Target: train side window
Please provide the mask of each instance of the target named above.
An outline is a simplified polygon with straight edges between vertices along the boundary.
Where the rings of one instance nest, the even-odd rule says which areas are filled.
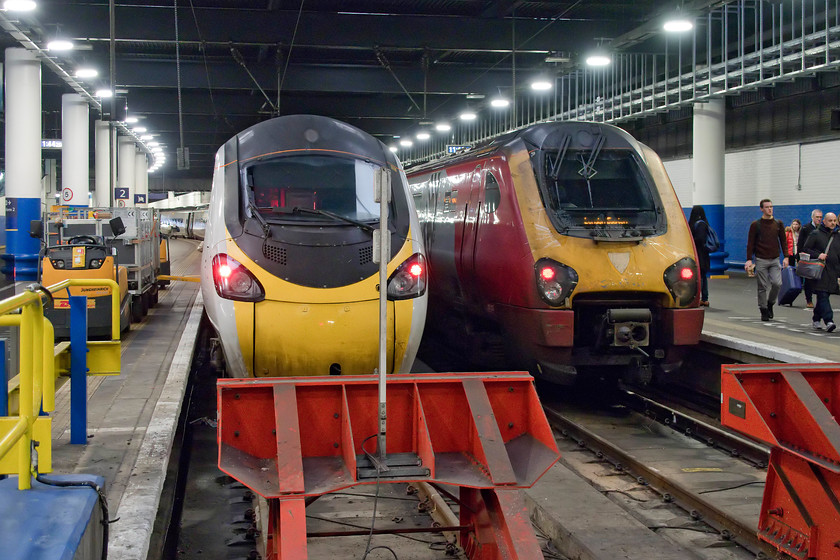
[[[487,172],[485,176],[485,212],[489,213],[493,213],[498,209],[501,199],[500,188],[498,182],[491,172]]]

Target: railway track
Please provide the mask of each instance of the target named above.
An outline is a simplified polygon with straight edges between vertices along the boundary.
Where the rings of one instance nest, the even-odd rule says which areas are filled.
[[[661,403],[637,393],[628,392],[622,396],[623,404],[610,412],[585,410],[562,403],[543,404],[550,423],[557,433],[570,444],[563,454],[565,464],[596,487],[603,487],[604,470],[594,471],[579,466],[595,461],[603,464],[609,472],[606,476],[625,475],[638,487],[643,487],[655,493],[662,502],[675,504],[687,512],[688,518],[696,522],[695,531],[702,523],[716,531],[720,544],[739,545],[750,557],[775,558],[776,551],[756,538],[756,531],[768,455],[766,449],[730,433],[697,414]],[[574,456],[579,454],[589,455],[589,459]]]

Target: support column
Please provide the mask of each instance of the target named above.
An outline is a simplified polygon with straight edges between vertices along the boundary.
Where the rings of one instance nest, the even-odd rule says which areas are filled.
[[[5,52],[5,146],[7,254],[2,255],[5,262],[2,271],[10,281],[33,281],[37,279],[38,260],[40,240],[29,237],[30,221],[41,219],[41,64],[34,54],[23,48],[8,48]]]
[[[68,206],[85,207],[89,206],[89,108],[88,104],[80,94],[62,94],[62,181],[61,204]]]
[[[721,242],[720,250],[710,256],[710,275],[721,274],[727,269],[724,260],[728,255],[725,251],[725,129],[725,99],[715,99],[705,103],[695,103],[693,125],[693,179],[694,183],[693,204],[703,206],[710,225],[717,232]]]
[[[134,199],[135,205],[145,207],[148,203],[148,167],[145,151],[138,151],[135,156],[135,195]]]
[[[95,188],[94,205],[100,207],[108,207],[112,206],[111,177],[111,158],[110,156],[112,131],[109,122],[100,120],[95,120]]]
[[[123,136],[119,138],[119,148],[117,165],[118,169],[118,176],[117,187],[115,190],[115,205],[122,207],[134,207],[134,201],[133,196],[135,193],[135,144],[132,138]]]

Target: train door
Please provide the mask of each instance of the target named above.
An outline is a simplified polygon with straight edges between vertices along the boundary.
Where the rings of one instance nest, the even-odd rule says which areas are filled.
[[[466,300],[473,299],[477,296],[476,292],[475,271],[475,247],[478,225],[481,215],[483,184],[483,164],[478,164],[473,172],[469,187],[464,215],[463,231],[461,240],[459,264],[462,294]]]

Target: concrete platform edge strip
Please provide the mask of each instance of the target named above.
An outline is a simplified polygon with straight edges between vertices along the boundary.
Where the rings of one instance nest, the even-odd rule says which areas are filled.
[[[168,466],[170,453],[189,374],[198,328],[203,309],[203,299],[198,292],[177,349],[171,363],[167,379],[142,442],[139,454],[117,512],[120,520],[111,527],[111,537],[109,541],[109,556],[123,560],[145,560],[148,554],[151,537]]]
[[[707,343],[733,349],[742,352],[785,363],[828,363],[832,360],[817,357],[807,354],[756,342],[740,339],[726,335],[704,331],[701,335],[701,341]]]

